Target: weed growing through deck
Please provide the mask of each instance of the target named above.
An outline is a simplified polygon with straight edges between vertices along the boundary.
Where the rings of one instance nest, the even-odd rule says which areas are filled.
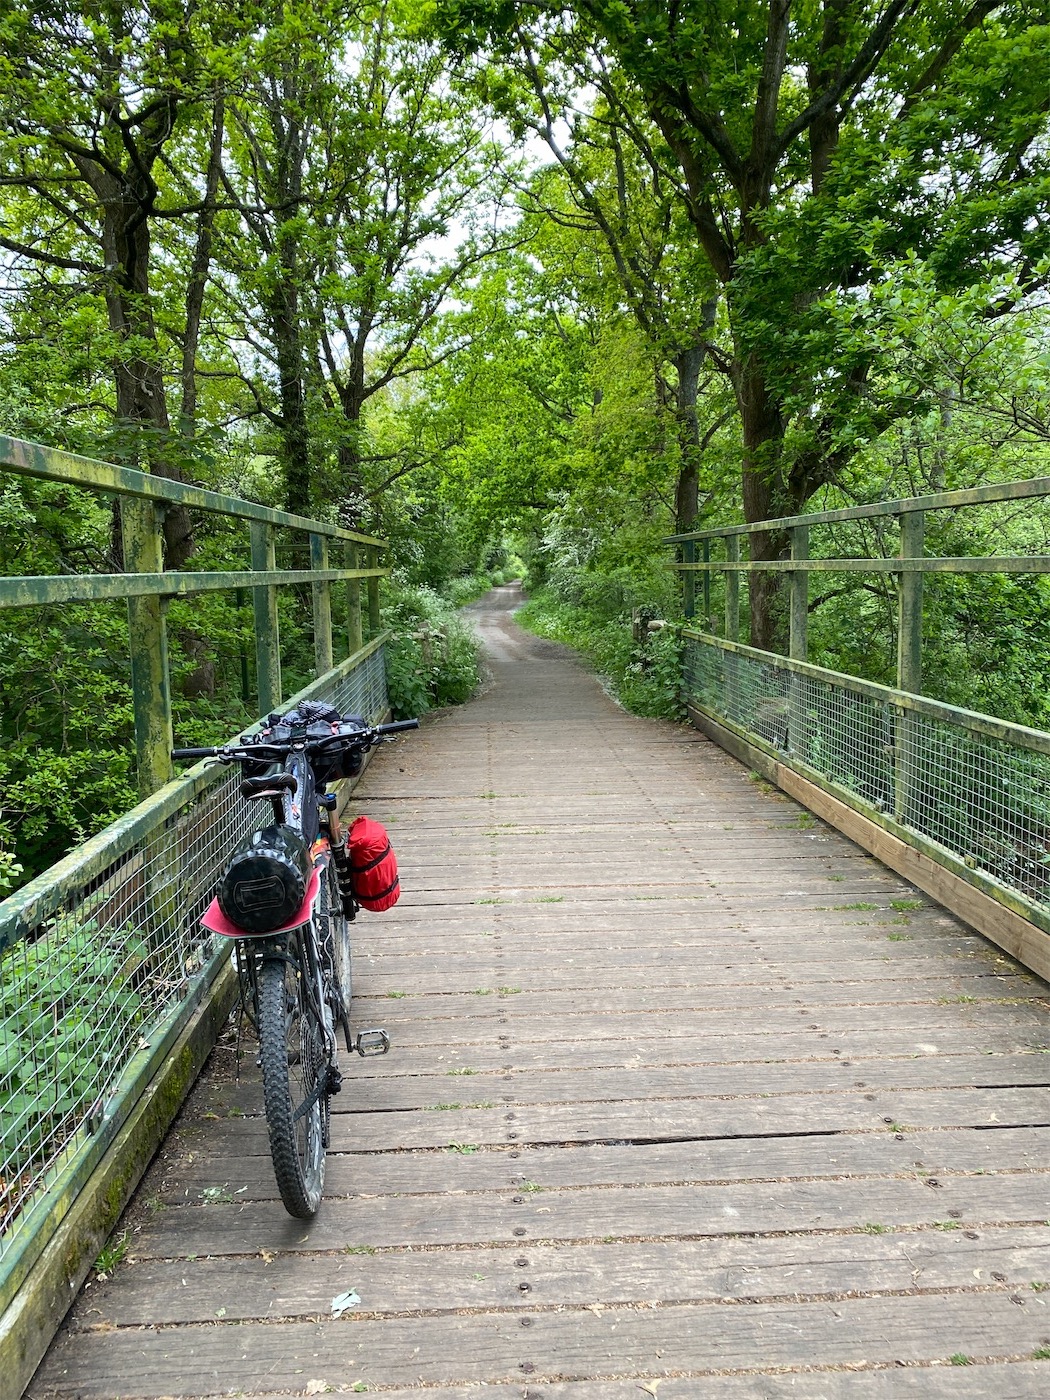
[[[881,1223],[867,1222],[863,1226],[859,1227],[861,1232],[873,1235],[880,1235],[889,1232],[889,1228]]]
[[[403,991],[391,991],[386,994],[387,998],[392,999],[403,999],[408,994]]]
[[[976,997],[964,994],[953,997],[943,997],[938,999],[938,1004],[942,1005],[961,1004],[976,1004],[978,1000]]]
[[[543,1187],[537,1183],[530,1180],[525,1180],[520,1184],[518,1189],[522,1192],[527,1193],[537,1193],[543,1191]]]
[[[890,901],[890,905],[896,912],[904,912],[920,910],[926,907],[922,900],[914,899],[899,899]]]
[[[478,996],[486,996],[492,994],[492,989],[488,988],[481,988],[477,989],[474,989],[471,994]]]
[[[447,1144],[445,1151],[466,1155],[473,1154],[480,1150],[479,1145],[453,1142]]]
[[[431,1105],[424,1106],[425,1111],[448,1111],[459,1110],[463,1108],[463,1104],[456,1102],[450,1103],[438,1103]]]
[[[353,1245],[347,1244],[344,1248],[343,1252],[348,1255],[375,1255],[377,1251],[374,1247],[365,1245]]]
[[[100,1281],[104,1281],[117,1266],[124,1261],[128,1251],[130,1241],[129,1232],[125,1230],[118,1236],[112,1236],[103,1247],[95,1262],[94,1267]]]
[[[564,902],[564,896],[541,896],[535,898],[533,902],[542,903],[547,903]]]
[[[203,1188],[199,1193],[199,1199],[207,1204],[232,1203],[234,1198],[227,1184]]]
[[[1032,1291],[1041,1292],[1050,1291],[1050,1283],[1042,1281],[1033,1281],[1031,1285]]]
[[[498,905],[511,902],[508,900],[496,897],[483,898],[472,901],[476,905]]]
[[[935,1228],[942,1231],[952,1231],[960,1228],[959,1222],[955,1220],[941,1221],[933,1222]]]
[[[497,1106],[493,1101],[477,1101],[467,1105],[467,1108],[472,1109],[491,1109]]]
[[[1050,1345],[1044,1345],[1034,1350],[1032,1354],[1032,1359],[1039,1360],[1050,1360]]]
[[[466,1067],[450,1069],[446,1072],[448,1076],[464,1076],[475,1075],[480,1072],[474,1068]]]
[[[826,877],[829,880],[833,882],[844,882],[846,877],[840,874],[833,874]]]
[[[801,812],[791,824],[794,827],[801,830],[807,830],[815,828],[817,825],[816,819],[808,812]]]
[[[954,1366],[968,1366],[973,1364],[972,1359],[963,1353],[956,1353],[951,1356],[950,1363]]]
[[[862,901],[858,901],[834,907],[836,911],[874,911],[878,909],[879,905],[874,903]]]
[[[520,994],[522,989],[520,987],[502,986],[496,989],[500,995],[505,996]]]
[[[887,935],[888,940],[897,942],[906,941],[913,941],[913,936],[908,934],[898,933],[891,933]]]

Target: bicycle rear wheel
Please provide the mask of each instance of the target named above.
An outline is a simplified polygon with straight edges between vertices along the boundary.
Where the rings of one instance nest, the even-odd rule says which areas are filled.
[[[258,968],[259,1032],[265,1113],[277,1185],[287,1212],[300,1219],[314,1216],[322,1195],[325,1163],[324,1118],[327,1101],[328,1066],[324,1038],[309,992],[306,953],[299,931],[289,935],[286,957],[264,957]]]

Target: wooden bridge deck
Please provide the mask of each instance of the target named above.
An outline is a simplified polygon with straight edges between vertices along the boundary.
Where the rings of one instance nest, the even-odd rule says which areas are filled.
[[[482,697],[380,755],[361,792],[365,807],[392,827],[407,890],[397,910],[360,921],[358,1024],[386,1024],[396,1045],[388,1059],[351,1064],[336,1110],[325,1204],[311,1226],[290,1220],[276,1200],[253,1070],[234,1082],[232,1050],[220,1048],[128,1213],[128,1258],[82,1294],[28,1393],[44,1397],[283,1396],[348,1391],[443,1400],[482,1389],[499,1400],[683,1400],[687,1397],[1045,1396],[1049,1390],[1050,1292],[1050,1019],[1045,988],[840,836],[766,789],[695,732],[623,715],[575,662],[516,631],[500,608],[478,613],[491,652],[493,683]],[[352,1289],[360,1304],[334,1319],[332,1299]]]

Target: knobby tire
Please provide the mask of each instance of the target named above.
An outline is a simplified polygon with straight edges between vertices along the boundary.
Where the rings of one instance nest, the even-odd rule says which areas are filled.
[[[323,927],[327,935],[327,948],[333,980],[339,991],[347,1021],[345,1032],[349,1038],[349,1018],[352,996],[352,970],[350,929],[348,921],[343,911],[334,867],[331,863],[323,876],[319,903]]]
[[[259,1030],[264,1102],[272,1159],[278,1188],[286,1210],[294,1217],[308,1219],[316,1213],[323,1189],[325,1162],[324,1124],[327,1111],[327,1093],[320,1094],[304,1111],[303,1106],[315,1095],[320,1076],[327,1076],[323,1031],[316,1018],[306,986],[303,953],[297,936],[290,936],[286,959],[264,958],[258,970]]]

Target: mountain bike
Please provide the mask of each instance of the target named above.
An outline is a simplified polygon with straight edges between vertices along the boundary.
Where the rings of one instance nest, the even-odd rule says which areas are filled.
[[[262,733],[220,747],[173,749],[173,760],[216,759],[220,764],[242,764],[241,796],[250,801],[270,801],[274,821],[240,842],[227,864],[216,896],[201,920],[207,930],[234,940],[243,1007],[258,1034],[265,1114],[276,1181],[285,1209],[296,1218],[312,1218],[320,1204],[330,1132],[330,1099],[341,1087],[335,1030],[342,1029],[347,1049],[363,1056],[386,1054],[390,1043],[385,1029],[367,1029],[352,1037],[350,1023],[352,984],[350,925],[358,910],[351,854],[329,782],[361,770],[365,753],[394,734],[419,727],[416,719],[368,727],[359,718],[318,718],[328,707],[306,704],[286,716],[272,715]]]

